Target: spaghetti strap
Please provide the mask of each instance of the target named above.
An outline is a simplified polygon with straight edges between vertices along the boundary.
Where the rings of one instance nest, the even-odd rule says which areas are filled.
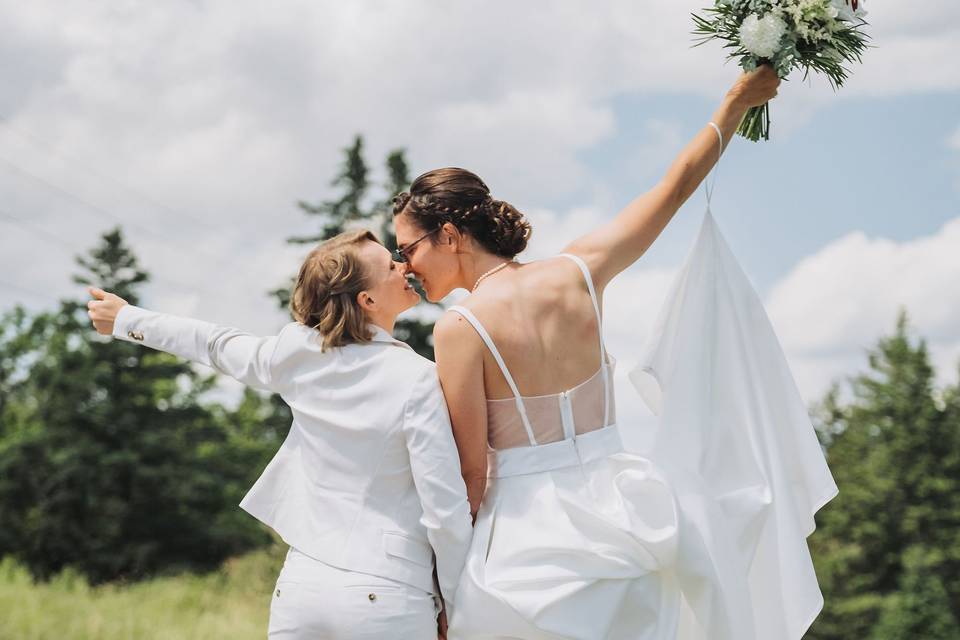
[[[474,328],[488,348],[496,361],[514,396],[517,407],[531,446],[537,445],[532,426],[529,420],[518,388],[496,346],[492,339],[481,323],[471,311],[459,305],[450,306],[449,311],[454,311],[466,319]]]
[[[597,320],[598,332],[601,360],[601,369],[604,386],[604,415],[603,426],[607,426],[609,422],[609,401],[610,395],[609,380],[609,376],[607,364],[607,356],[603,339],[602,330],[602,317],[598,299],[593,282],[592,276],[586,263],[582,258],[573,254],[566,253],[562,253],[557,256],[570,259],[578,266],[586,282],[587,286],[595,312]]]

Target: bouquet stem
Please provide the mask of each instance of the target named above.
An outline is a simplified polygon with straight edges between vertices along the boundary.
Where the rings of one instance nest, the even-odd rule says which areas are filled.
[[[769,109],[769,101],[761,106],[751,107],[746,113],[737,129],[737,133],[751,141],[757,142],[762,138],[769,141],[770,120]]]

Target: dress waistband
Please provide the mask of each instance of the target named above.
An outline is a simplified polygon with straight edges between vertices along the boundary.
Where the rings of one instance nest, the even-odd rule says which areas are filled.
[[[582,465],[624,451],[618,426],[614,424],[609,426],[564,440],[535,446],[523,446],[507,449],[495,450],[488,453],[488,478],[500,478],[537,473]]]

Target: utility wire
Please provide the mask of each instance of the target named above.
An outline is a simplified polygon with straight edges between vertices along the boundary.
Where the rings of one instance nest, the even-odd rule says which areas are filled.
[[[64,247],[78,256],[83,253],[83,249],[79,249],[67,240],[37,226],[22,218],[10,214],[4,210],[0,210],[0,217],[8,222],[40,237]],[[184,290],[207,294],[216,298],[223,298],[223,292],[212,289],[193,283],[187,283],[168,276],[162,276],[156,277],[151,275],[149,280],[175,286]]]
[[[41,300],[45,302],[49,302],[52,301],[48,297],[28,288],[0,279],[0,287],[10,290],[16,291],[22,294],[26,294],[31,297],[37,300]]]
[[[12,125],[9,120],[0,116],[0,126],[11,132],[22,140],[26,141],[36,147],[41,147],[50,154],[66,161],[76,168],[109,183],[123,191],[145,202],[151,206],[164,211],[191,223],[199,225],[210,231],[218,231],[218,227],[210,224],[197,217],[192,216],[182,211],[171,207],[159,201],[147,194],[122,182],[116,178],[93,168],[86,162],[64,152],[55,144]]]
[[[6,158],[0,157],[0,164],[12,172],[36,182],[45,188],[81,205],[92,215],[110,221],[110,223],[136,229],[150,236],[168,248],[171,242],[177,245],[182,245],[182,240],[158,232],[135,222],[127,220],[49,181],[44,178],[24,169]],[[219,263],[232,271],[236,270],[237,266],[236,262],[230,262],[222,256],[209,252],[199,246],[193,246],[190,251],[196,251]],[[176,251],[182,251],[183,246],[177,246]]]
[[[12,224],[55,243],[71,251],[75,250],[73,245],[58,236],[49,232],[27,220],[8,213],[0,208],[0,219],[6,220],[8,224]]]

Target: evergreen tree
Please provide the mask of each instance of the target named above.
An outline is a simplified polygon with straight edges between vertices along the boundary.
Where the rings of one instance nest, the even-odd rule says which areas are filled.
[[[401,192],[407,189],[411,182],[408,165],[406,161],[404,150],[398,149],[389,153],[385,164],[388,178],[385,184],[386,198],[376,207],[381,213],[383,220],[379,236],[387,247],[392,248],[396,246],[396,237],[393,231],[393,198]]]
[[[377,209],[383,220],[379,236],[388,248],[396,247],[396,237],[393,231],[393,197],[407,189],[410,183],[409,169],[402,148],[391,152],[387,157],[386,164],[388,179],[385,185],[387,197],[378,205]],[[432,337],[433,323],[414,318],[401,318],[396,322],[394,334],[397,338],[409,344],[419,353],[429,359],[434,360],[433,341]],[[426,300],[425,292],[417,282],[417,290],[422,300]]]
[[[873,640],[960,640],[960,625],[952,614],[948,594],[935,570],[940,564],[936,552],[930,552],[921,547],[913,547],[904,554],[904,570],[899,591],[891,595],[872,636]]]
[[[137,345],[98,336],[91,328],[83,303],[66,300],[57,311],[28,316],[21,308],[5,315],[0,323],[0,384],[0,523],[0,555],[14,555],[42,579],[72,565],[95,583],[122,577],[135,578],[167,570],[214,567],[227,557],[268,541],[266,532],[235,506],[259,469],[246,466],[244,452],[233,446],[231,435],[198,398],[213,385],[214,376],[200,377],[187,362]],[[74,280],[99,284],[135,302],[139,285],[149,280],[117,229],[104,235],[99,246],[77,262],[84,270]]]
[[[906,583],[904,550],[913,547],[945,550],[924,566],[947,592],[948,614],[958,616],[957,556],[960,551],[960,476],[957,472],[960,455],[960,412],[939,401],[934,385],[934,374],[924,342],[910,340],[906,316],[901,314],[894,335],[882,339],[869,356],[869,371],[853,379],[851,402],[840,404],[838,390],[829,393],[816,415],[832,471],[841,494],[817,515],[818,531],[810,538],[826,606],[807,637],[819,640],[870,637],[889,601]]]
[[[311,204],[305,201],[299,201],[298,205],[306,214],[321,217],[322,230],[320,234],[303,237],[291,237],[288,242],[298,244],[313,244],[327,239],[343,232],[351,222],[369,219],[373,212],[363,208],[363,204],[368,188],[368,168],[363,157],[363,138],[357,134],[352,145],[344,150],[344,161],[338,174],[331,183],[331,186],[340,188],[344,191],[339,199],[324,201],[318,204]]]
[[[96,286],[116,294],[133,305],[138,304],[138,287],[149,281],[149,275],[139,268],[135,255],[124,245],[121,229],[117,227],[103,235],[101,244],[90,251],[89,256],[76,256],[75,261],[82,269],[81,274],[75,275],[72,279],[75,283]]]
[[[330,238],[353,226],[364,226],[374,231],[387,248],[396,247],[396,239],[392,229],[392,198],[407,187],[410,181],[409,172],[404,150],[399,149],[389,152],[385,165],[387,177],[384,187],[384,197],[368,205],[370,184],[369,171],[363,155],[363,137],[357,134],[352,145],[343,150],[343,164],[330,186],[340,189],[340,197],[315,204],[301,201],[297,204],[307,215],[320,217],[321,230],[319,234],[289,238],[288,243],[299,244],[318,243]],[[395,336],[406,342],[423,356],[433,359],[432,333],[433,323],[413,318],[402,318],[395,325]],[[288,308],[293,282],[293,278],[288,285],[269,292],[277,301],[282,309]],[[424,291],[417,289],[423,299]]]

